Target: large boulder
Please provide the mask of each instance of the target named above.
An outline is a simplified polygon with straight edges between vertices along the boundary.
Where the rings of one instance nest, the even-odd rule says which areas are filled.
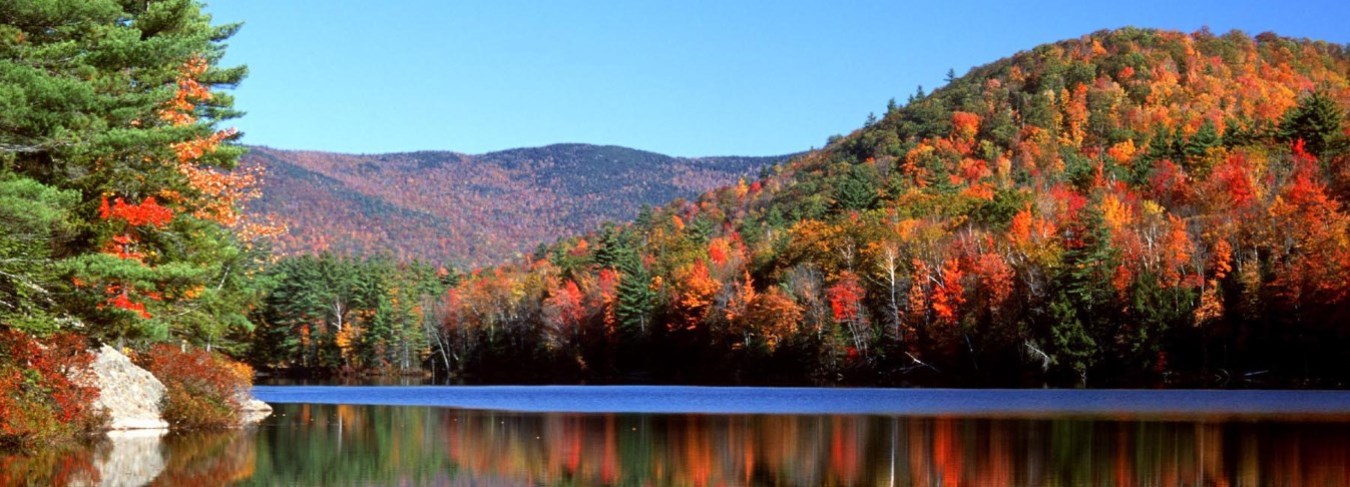
[[[94,407],[103,409],[108,413],[110,421],[108,427],[112,430],[166,429],[170,426],[162,417],[161,406],[166,387],[149,372],[137,366],[127,357],[112,347],[105,344],[100,349],[91,367],[95,386],[101,391]]]

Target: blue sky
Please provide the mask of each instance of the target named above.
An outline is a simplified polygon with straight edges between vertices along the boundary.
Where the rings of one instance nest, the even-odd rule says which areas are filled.
[[[565,142],[615,144],[674,155],[774,155],[818,147],[832,134],[846,133],[862,125],[869,112],[882,112],[888,99],[902,101],[920,85],[930,89],[940,84],[949,67],[958,73],[1043,43],[1128,25],[1193,31],[1205,25],[1218,34],[1234,28],[1350,44],[1350,1],[1299,2],[1259,1],[1026,2],[720,1],[385,1],[215,0],[206,7],[218,22],[244,21],[246,26],[230,41],[226,64],[248,64],[251,76],[236,90],[236,106],[249,113],[231,124],[246,132],[245,142],[282,148],[364,153],[422,150],[452,150],[470,153]]]

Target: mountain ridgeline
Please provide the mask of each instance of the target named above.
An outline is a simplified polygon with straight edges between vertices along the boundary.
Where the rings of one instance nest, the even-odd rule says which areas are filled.
[[[1343,386],[1350,377],[1350,173],[1345,112],[1350,102],[1350,52],[1342,45],[1267,35],[1184,33],[1128,28],[1041,46],[975,69],[934,92],[889,105],[883,117],[821,149],[773,166],[759,180],[747,180],[645,212],[635,221],[560,240],[524,259],[444,281],[448,291],[424,298],[422,348],[429,364],[466,381],[1016,385]],[[271,351],[277,363],[321,363],[337,332]],[[303,311],[279,304],[264,321],[277,333],[310,325]],[[388,361],[375,352],[343,355],[343,366],[381,367]],[[372,320],[347,324],[360,330],[384,326]]]
[[[606,221],[631,220],[644,205],[656,205],[755,176],[763,168],[788,157],[726,157],[680,158],[614,146],[564,144],[472,155],[436,151],[367,155],[356,155],[251,147],[242,164],[265,167],[261,198],[250,203],[253,214],[273,215],[289,229],[276,240],[277,250],[283,254],[326,251],[348,255],[390,254],[400,260],[414,259],[459,266],[496,264],[563,235],[577,234]]]

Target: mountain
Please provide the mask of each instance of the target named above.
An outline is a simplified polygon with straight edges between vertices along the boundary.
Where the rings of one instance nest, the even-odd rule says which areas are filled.
[[[763,178],[725,187],[656,209],[634,222],[569,238],[515,263],[473,273],[451,290],[439,314],[457,340],[438,344],[460,359],[455,371],[489,381],[504,362],[539,373],[528,380],[633,380],[659,382],[911,383],[976,385],[1346,384],[1350,369],[1350,173],[1345,112],[1350,103],[1350,53],[1344,45],[1264,34],[1180,32],[1127,28],[1044,45],[974,69],[940,89],[888,107],[884,117],[820,149],[767,169]]]
[[[564,235],[580,233],[605,221],[632,220],[644,205],[662,204],[751,176],[786,157],[723,157],[681,158],[614,146],[561,144],[544,147],[516,149],[477,155],[435,151],[368,155],[357,155],[251,147],[241,164],[264,166],[266,173],[261,185],[263,196],[249,205],[250,213],[274,215],[290,229],[277,240],[277,250],[284,254],[327,250],[343,254],[390,254],[401,260],[415,259],[464,266],[497,263]]]

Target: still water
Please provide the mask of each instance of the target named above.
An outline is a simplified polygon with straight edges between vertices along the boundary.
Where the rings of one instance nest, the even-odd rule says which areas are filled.
[[[63,453],[0,457],[0,484],[303,485],[990,485],[1350,485],[1350,393],[1182,391],[969,391],[844,389],[636,388],[515,388],[259,387],[258,396],[275,403],[277,413],[255,428],[234,431],[113,439]]]

